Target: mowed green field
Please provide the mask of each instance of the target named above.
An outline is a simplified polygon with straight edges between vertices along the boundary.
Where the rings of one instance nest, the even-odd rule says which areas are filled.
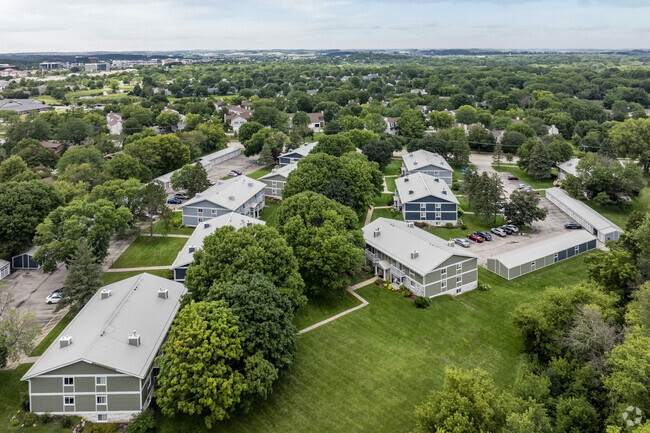
[[[581,282],[585,274],[584,258],[588,255],[582,255],[512,281],[507,281],[481,268],[479,272],[479,279],[492,285],[489,292],[474,290],[455,299],[448,296],[436,298],[428,310],[416,309],[410,300],[372,284],[356,292],[369,301],[369,305],[299,337],[298,355],[290,370],[277,383],[273,394],[265,401],[259,403],[247,414],[239,415],[214,427],[212,432],[313,432],[410,432],[414,424],[413,408],[425,399],[429,392],[442,386],[445,367],[480,368],[486,370],[500,387],[507,388],[513,381],[522,358],[522,344],[511,321],[511,312],[521,303],[537,298],[546,288],[559,283],[558,275],[562,275],[561,282],[565,285]],[[195,416],[170,419],[159,415],[159,432],[205,431],[201,419]]]
[[[179,252],[188,240],[186,238],[168,237],[158,237],[140,236],[131,244],[113,264],[110,268],[124,268],[171,265]]]

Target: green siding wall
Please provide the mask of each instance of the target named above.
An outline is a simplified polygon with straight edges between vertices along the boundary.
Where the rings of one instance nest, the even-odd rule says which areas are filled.
[[[95,395],[75,395],[75,411],[79,412],[86,411],[95,411]]]
[[[95,392],[95,377],[75,377],[75,392]]]
[[[63,395],[58,395],[56,396],[32,396],[31,401],[31,412],[63,412]]]
[[[46,375],[66,375],[89,374],[103,375],[110,374],[116,374],[116,371],[100,366],[83,362],[77,362],[77,363],[64,367],[55,370],[47,373]]]
[[[52,378],[40,377],[38,378],[31,379],[31,388],[32,392],[37,393],[46,393],[63,392],[63,378]]]
[[[108,400],[108,411],[123,411],[140,410],[140,393],[136,394],[117,394],[109,395]]]
[[[140,391],[139,379],[134,377],[128,376],[121,377],[107,377],[108,392],[125,391]]]

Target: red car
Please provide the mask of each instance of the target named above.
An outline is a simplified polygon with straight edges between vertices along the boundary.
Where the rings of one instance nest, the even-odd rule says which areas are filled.
[[[540,192],[536,190],[532,190],[532,189],[527,192],[537,195],[541,194],[540,193]]]
[[[508,180],[519,180],[519,178],[511,174],[510,173],[507,177]]]
[[[478,235],[473,233],[472,233],[465,236],[469,239],[474,241],[478,243],[480,243],[484,242],[484,239]]]

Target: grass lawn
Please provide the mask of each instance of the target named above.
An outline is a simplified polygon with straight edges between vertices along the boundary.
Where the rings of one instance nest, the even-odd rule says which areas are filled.
[[[265,206],[260,213],[260,219],[266,222],[267,225],[272,226],[277,226],[278,223],[277,218],[277,212],[280,206],[280,202],[272,199],[265,200]]]
[[[635,210],[643,212],[647,212],[650,207],[650,187],[644,187],[639,196],[631,202],[623,205],[615,206],[601,206],[595,203],[591,200],[585,202],[585,203],[620,227],[624,229],[629,217],[630,213]]]
[[[102,275],[102,284],[105,285],[111,284],[125,279],[131,277],[141,274],[143,271],[125,271],[121,272],[107,272]],[[154,275],[169,279],[172,279],[173,275],[171,270],[165,269],[161,270],[148,270],[144,272]]]
[[[360,304],[360,301],[346,290],[342,296],[330,295],[315,296],[309,299],[308,303],[297,312],[294,323],[299,330],[305,328],[328,318],[348,309],[352,308]]]
[[[483,220],[480,216],[468,214],[465,214],[460,217],[468,228],[464,229],[456,227],[449,229],[442,227],[431,227],[426,230],[444,239],[448,240],[452,238],[465,238],[467,234],[472,233],[475,231],[482,230],[489,231],[490,228],[502,225],[506,222],[501,217],[497,217],[497,224],[485,224]]]
[[[380,196],[376,196],[373,203],[373,206],[387,206],[388,201],[393,197],[393,194],[381,194]]]
[[[262,168],[255,171],[245,175],[253,179],[258,179],[263,176],[270,173],[273,167],[274,166],[269,166]]]
[[[398,175],[401,173],[402,159],[400,158],[393,158],[389,164],[384,168],[383,173],[385,175]]]
[[[395,179],[397,178],[393,177],[384,177],[388,191],[395,192],[396,188]]]
[[[167,232],[164,231],[162,221],[159,220],[153,223],[153,234],[171,234],[190,235],[194,232],[194,228],[186,227],[173,227]],[[182,218],[182,211],[175,211],[173,215],[172,219]],[[149,226],[147,225],[141,232],[143,236],[147,236],[150,232],[149,231]]]
[[[176,257],[178,253],[188,240],[184,238],[158,237],[152,238],[141,236],[135,240],[113,264],[110,268],[123,268],[153,266],[158,266],[171,265]]]
[[[459,170],[461,169],[454,169],[454,170],[452,173],[452,180],[457,180],[459,181],[463,179],[463,173]],[[476,167],[472,164],[469,164],[467,168],[472,169],[470,170],[476,171]]]
[[[60,104],[60,101],[56,99],[49,95],[40,95],[33,98],[39,100],[46,104],[51,105],[56,105]]]
[[[464,211],[469,211],[469,207],[468,200],[466,196],[456,196],[457,199],[459,203],[459,207]]]
[[[32,351],[28,356],[41,356],[44,352],[70,322],[75,315],[70,312],[68,312],[59,322],[48,334]]]
[[[553,168],[553,177],[551,180],[543,181],[538,181],[517,166],[516,164],[508,165],[502,163],[500,167],[493,163],[492,166],[496,172],[507,172],[512,174],[519,178],[519,183],[525,183],[529,185],[534,188],[553,188],[553,182],[557,176],[557,170]]]
[[[273,394],[266,400],[256,404],[250,412],[213,426],[212,432],[313,432],[410,432],[414,425],[413,407],[423,402],[431,391],[440,388],[446,367],[481,368],[487,371],[501,389],[511,386],[522,359],[522,343],[511,321],[511,313],[518,304],[536,299],[547,287],[557,284],[557,275],[563,275],[562,284],[578,284],[584,277],[584,254],[511,281],[507,281],[481,268],[478,277],[492,286],[489,292],[472,291],[455,299],[448,296],[436,298],[428,310],[416,309],[410,300],[380,288],[373,284],[358,290],[359,295],[369,301],[369,305],[299,337],[297,357],[291,368],[275,385]],[[159,431],[167,433],[182,431],[205,431],[202,420],[197,416],[171,419],[159,415]]]
[[[396,215],[401,217],[401,213],[395,212],[393,208],[388,208],[390,209],[383,208],[385,209],[374,209],[372,214],[371,221],[374,221],[375,219],[383,217],[384,218],[395,219]]]

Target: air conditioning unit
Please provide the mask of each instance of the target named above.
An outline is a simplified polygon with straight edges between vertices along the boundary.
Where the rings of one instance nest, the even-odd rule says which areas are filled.
[[[168,294],[168,289],[164,288],[159,288],[158,291],[158,297],[164,299],[168,299],[169,293]]]
[[[375,228],[374,232],[373,233],[373,237],[376,237],[380,236],[381,230],[380,232],[380,228]]]
[[[413,250],[415,251],[411,252],[411,259],[416,259],[418,257],[419,253],[417,250]]]
[[[407,226],[408,228],[412,228],[414,227],[414,223],[412,222],[407,222]]]
[[[105,288],[100,291],[100,299],[106,299],[110,297],[111,295],[111,290]]]
[[[66,347],[72,344],[72,336],[68,335],[63,335],[65,336],[60,337],[59,342],[60,342],[60,346],[61,348]]]
[[[136,346],[136,347],[140,345],[140,335],[134,330],[130,336],[129,334],[128,340],[128,344],[131,345]]]
[[[196,251],[196,247],[193,245],[191,245],[188,250],[189,253],[192,253]]]

